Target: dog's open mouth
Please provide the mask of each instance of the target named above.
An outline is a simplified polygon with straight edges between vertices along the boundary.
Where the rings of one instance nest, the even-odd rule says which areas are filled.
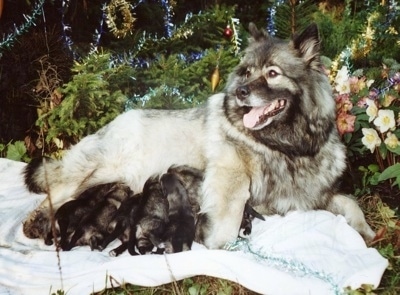
[[[243,119],[244,127],[254,129],[259,129],[266,126],[272,122],[273,117],[277,115],[283,111],[286,105],[286,100],[282,99],[278,99],[269,104],[265,106],[259,107],[252,107],[249,112],[244,115]]]

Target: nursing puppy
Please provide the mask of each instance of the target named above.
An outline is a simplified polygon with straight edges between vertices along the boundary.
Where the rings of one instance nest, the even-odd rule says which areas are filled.
[[[171,199],[178,207],[180,199],[184,199],[182,205],[183,207],[188,202],[191,207],[191,211],[194,216],[196,232],[195,237],[196,241],[201,242],[203,238],[202,236],[202,232],[199,220],[204,220],[205,216],[199,212],[201,212],[199,203],[201,199],[202,190],[202,186],[204,178],[204,171],[185,165],[173,165],[168,170],[161,178],[161,184],[162,182],[164,192],[172,194],[169,197],[171,206]],[[246,202],[243,212],[243,215],[240,228],[244,235],[248,235],[251,233],[252,225],[252,219],[257,218],[265,220],[263,216],[260,214]],[[185,215],[189,215],[188,211]]]
[[[251,24],[249,28],[251,37],[240,63],[228,78],[224,93],[213,95],[203,106],[184,110],[132,110],[120,115],[116,119],[93,135],[89,135],[68,151],[61,161],[34,162],[25,168],[25,182],[32,192],[50,192],[56,208],[89,187],[111,181],[121,181],[128,184],[133,191],[139,191],[146,179],[152,175],[164,173],[172,164],[188,165],[205,171],[200,204],[202,215],[200,226],[204,244],[210,248],[221,248],[228,242],[235,240],[241,223],[246,202],[262,214],[285,214],[293,209],[302,211],[320,209],[343,215],[351,226],[357,230],[368,241],[374,238],[374,233],[368,225],[358,204],[350,197],[339,192],[336,186],[346,167],[346,153],[335,126],[335,104],[328,79],[323,71],[319,56],[320,41],[317,27],[313,24],[287,42],[277,39]],[[24,233],[31,238],[44,237],[50,231],[48,205],[46,201],[24,222]]]
[[[113,205],[117,206],[125,199],[133,194],[129,187],[121,183],[109,183],[107,184],[99,185],[86,190],[75,199],[65,203],[56,211],[55,216],[56,223],[58,224],[58,230],[60,238],[60,245],[61,249],[66,250],[70,249],[75,245],[70,245],[71,237],[78,228],[83,225],[82,221],[90,215],[93,215],[94,209],[101,210],[95,206],[102,201],[108,199]],[[89,240],[83,243],[85,244],[89,244]],[[106,226],[104,223],[102,226]]]
[[[195,212],[193,212],[191,203],[190,203],[187,191],[183,184],[174,173],[166,173],[161,176],[160,180],[163,191],[169,203],[169,210],[168,221],[164,235],[165,253],[175,253],[190,250],[195,237]]]
[[[157,248],[156,253],[164,253],[163,245],[164,235],[168,221],[169,204],[163,192],[158,176],[153,176],[148,179],[144,185],[141,200],[141,205],[132,216],[130,234],[128,244],[128,250],[131,255],[145,254],[152,252],[153,248]],[[137,254],[136,248],[139,252]]]
[[[80,246],[89,245],[92,250],[102,250],[101,246],[105,237],[108,233],[107,229],[108,225],[112,218],[112,217],[117,210],[117,205],[110,200],[106,198],[96,203],[94,207],[89,214],[83,217],[78,226],[71,237],[70,242],[62,250],[70,250],[76,246]]]
[[[187,165],[174,165],[169,167],[166,174],[172,174],[175,179],[171,183],[174,188],[177,184],[176,181],[179,181],[184,188],[186,192],[186,198],[190,205],[192,211],[194,215],[195,221],[197,224],[197,217],[200,210],[200,205],[202,190],[202,185],[204,178],[204,171]]]

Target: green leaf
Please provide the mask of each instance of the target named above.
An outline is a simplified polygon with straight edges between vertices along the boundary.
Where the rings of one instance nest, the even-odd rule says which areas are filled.
[[[7,152],[7,158],[13,160],[20,161],[26,153],[26,148],[24,142],[20,141],[16,141],[14,144],[10,144],[8,147]]]
[[[379,165],[375,164],[371,164],[369,165],[368,166],[368,170],[374,173],[379,172]]]
[[[395,154],[400,155],[400,145],[395,148],[394,149],[389,147],[388,145],[387,148],[390,152],[391,152]]]
[[[370,185],[376,185],[380,182],[379,178],[380,178],[381,173],[377,172],[375,173],[370,177],[369,182]]]
[[[385,160],[387,156],[388,150],[385,144],[383,142],[378,148],[381,156],[383,160]]]
[[[392,178],[396,178],[395,184],[399,185],[400,187],[400,163],[397,163],[385,169],[381,174],[378,179],[380,181],[384,181]]]
[[[188,293],[191,295],[196,295],[200,294],[200,286],[197,284],[195,284],[188,288]]]

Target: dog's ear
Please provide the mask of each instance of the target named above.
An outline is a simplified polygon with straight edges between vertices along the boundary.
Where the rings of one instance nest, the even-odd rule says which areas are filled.
[[[260,41],[267,38],[268,37],[268,33],[263,29],[259,30],[256,25],[252,22],[249,25],[249,32],[251,36],[251,37],[249,40],[250,42],[255,41]]]
[[[317,70],[321,70],[321,66],[319,57],[320,45],[320,41],[318,28],[316,24],[313,23],[307,27],[301,34],[295,34],[293,37],[293,45],[295,49],[299,51],[304,61],[313,68]]]

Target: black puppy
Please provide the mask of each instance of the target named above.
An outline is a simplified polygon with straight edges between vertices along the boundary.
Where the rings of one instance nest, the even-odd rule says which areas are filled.
[[[89,245],[92,250],[99,249],[100,251],[101,247],[100,246],[103,242],[104,237],[108,234],[107,228],[110,221],[113,215],[117,210],[117,206],[112,202],[108,199],[104,199],[95,205],[92,211],[87,215],[83,217],[77,228],[72,236],[70,241],[64,250],[69,250],[76,246],[80,246]]]
[[[201,228],[196,225],[201,223],[197,219],[202,219],[202,224],[205,225],[207,224],[206,218],[203,214],[199,214],[200,210],[200,199],[202,194],[201,189],[204,174],[203,171],[186,165],[174,165],[169,168],[167,172],[176,176],[180,181],[186,190],[187,192],[187,197],[192,207],[192,211],[195,215],[196,231],[196,240],[200,241],[203,240]],[[262,220],[265,220],[263,216],[247,203],[246,202],[244,209],[239,235],[241,231],[246,235],[250,235],[252,228],[252,221],[254,218],[258,218]]]
[[[141,201],[141,205],[137,212],[137,217],[133,216],[130,235],[128,245],[128,250],[131,255],[145,254],[152,251],[155,246],[157,249],[156,253],[163,253],[163,245],[162,247],[163,237],[168,220],[169,203],[163,193],[158,176],[153,176],[148,179],[144,186]],[[138,248],[139,253],[137,253],[135,248]]]
[[[190,250],[195,236],[195,215],[188,197],[188,193],[181,180],[173,173],[166,173],[161,176],[160,180],[163,191],[169,203],[169,220],[164,237],[165,251],[167,253],[175,253]]]
[[[186,191],[187,198],[192,208],[192,211],[195,215],[195,221],[197,218],[197,214],[200,210],[200,208],[201,186],[203,181],[204,173],[202,170],[186,165],[173,165],[168,169],[167,173],[174,174],[184,187]]]
[[[121,245],[114,249],[109,252],[110,256],[117,256],[123,253],[128,248],[128,244],[130,235],[136,233],[131,229],[135,229],[138,219],[140,215],[139,213],[142,209],[143,206],[142,193],[138,193],[124,200],[121,205],[118,209],[114,214],[108,226],[108,230],[109,234],[105,236],[102,244],[99,249],[103,250],[109,243],[118,238],[121,242]]]
[[[76,199],[63,204],[56,212],[55,217],[59,227],[60,241],[60,245],[63,250],[69,250],[75,246],[82,245],[91,245],[92,249],[98,248],[98,242],[95,237],[91,238],[92,235],[96,236],[98,231],[104,232],[101,230],[108,225],[108,215],[120,205],[122,201],[134,193],[127,185],[120,183],[106,183],[90,188],[79,195]]]

